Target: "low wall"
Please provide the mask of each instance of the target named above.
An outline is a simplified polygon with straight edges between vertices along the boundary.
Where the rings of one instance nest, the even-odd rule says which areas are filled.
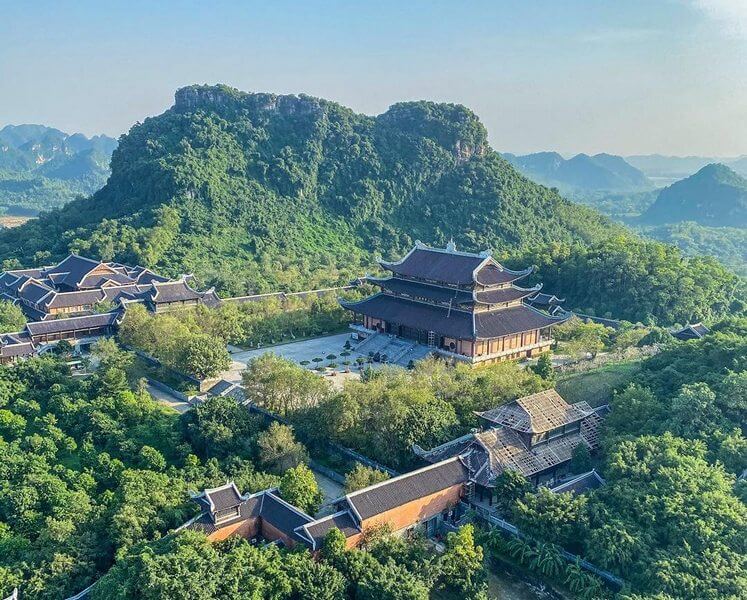
[[[357,286],[352,285],[296,292],[273,292],[262,294],[225,298],[220,302],[243,303],[259,302],[267,300],[276,299],[282,301],[295,297],[302,298],[314,295],[319,297],[330,294],[355,289]]]
[[[163,383],[154,379],[146,378],[148,384],[166,393],[174,396],[183,401],[188,402],[190,397],[179,391],[178,391]]]

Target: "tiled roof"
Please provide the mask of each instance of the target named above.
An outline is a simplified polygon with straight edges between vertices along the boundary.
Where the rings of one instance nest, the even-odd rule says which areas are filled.
[[[391,296],[382,292],[357,302],[340,301],[343,307],[358,313],[427,331],[434,331],[444,335],[461,339],[484,339],[495,338],[539,329],[564,322],[566,317],[554,317],[523,305],[474,313],[474,322],[472,312]]]
[[[46,300],[44,304],[48,309],[90,305],[94,304],[101,300],[104,295],[101,290],[87,290],[71,292],[63,292],[55,293],[53,296]]]
[[[228,519],[216,524],[209,512],[205,511],[197,518],[190,522],[186,528],[200,531],[208,535],[222,528],[235,523],[259,516],[263,499],[264,492],[260,492],[249,497],[239,505],[239,515],[232,519]]]
[[[488,286],[510,283],[523,278],[532,273],[534,267],[529,267],[523,270],[518,271],[507,269],[495,261],[491,261],[482,267],[476,274],[475,279],[476,283]]]
[[[233,482],[230,482],[223,486],[217,488],[207,489],[203,492],[204,497],[212,511],[218,511],[237,506],[244,500]]]
[[[475,334],[478,339],[486,339],[521,333],[556,325],[566,321],[567,317],[562,316],[554,317],[524,305],[520,305],[486,312],[478,312],[474,314],[475,326]]]
[[[529,298],[529,302],[534,305],[545,307],[553,305],[564,302],[564,299],[561,299],[554,295],[550,294],[542,293],[539,292]]]
[[[77,255],[71,254],[57,265],[45,271],[50,274],[65,274],[60,282],[70,287],[76,288],[86,275],[92,270],[103,264],[99,261]]]
[[[434,331],[447,336],[464,339],[473,339],[473,322],[471,313],[459,310],[455,310],[430,304],[394,297],[380,293],[358,302],[340,302],[343,307],[355,312],[420,329],[426,331]]]
[[[265,491],[259,516],[280,531],[291,537],[298,537],[296,530],[307,524],[312,522],[313,518],[283,500],[274,494],[273,491]],[[303,535],[300,539],[304,539]]]
[[[541,433],[578,421],[591,414],[592,410],[586,403],[581,403],[570,405],[563,399],[555,389],[549,389],[516,400],[490,410],[476,413],[480,417],[495,424],[502,425],[521,432]]]
[[[696,323],[694,324],[689,324],[676,331],[672,332],[672,335],[682,340],[693,339],[699,339],[711,331],[706,326],[701,323]]]
[[[471,291],[434,285],[403,279],[396,277],[392,277],[385,279],[371,278],[367,278],[368,282],[379,286],[383,289],[398,295],[405,295],[411,297],[426,298],[434,302],[441,302],[446,303],[453,302],[454,305],[465,303],[471,303],[473,299]]]
[[[515,301],[526,297],[537,291],[539,287],[525,289],[511,286],[506,288],[491,289],[475,292],[475,300],[480,303],[487,304],[497,304]]]
[[[2,344],[0,348],[0,356],[5,357],[28,356],[34,354],[34,345],[29,341],[22,342],[11,337],[6,337],[5,334],[2,338]]]
[[[359,518],[364,521],[372,517],[417,499],[423,498],[467,481],[469,476],[469,472],[459,459],[455,457],[446,461],[407,473],[352,493],[344,497]]]
[[[134,284],[135,280],[123,273],[108,273],[103,275],[99,274],[86,275],[79,283],[79,288],[97,288],[110,281],[120,285]]]
[[[19,297],[24,299],[33,304],[36,304],[54,292],[51,288],[34,280],[30,280],[18,293]]]
[[[550,488],[550,491],[557,493],[565,493],[580,494],[600,488],[606,483],[602,477],[594,470],[574,477],[560,484]]]
[[[32,336],[45,335],[89,329],[103,328],[115,324],[119,315],[116,311],[106,313],[62,319],[56,319],[45,321],[30,322],[26,324],[26,329]]]
[[[599,446],[599,429],[602,422],[602,414],[592,410],[585,402],[572,405],[587,415],[581,420],[580,431],[566,434],[556,438],[536,444],[532,448],[528,448],[521,436],[516,430],[506,426],[497,426],[478,433],[472,433],[427,451],[415,446],[414,453],[433,464],[451,457],[459,456],[470,471],[470,478],[483,486],[493,486],[495,477],[507,469],[517,471],[528,477],[552,468],[571,459],[573,450],[580,444],[584,444],[592,450]]]
[[[318,549],[322,544],[327,533],[335,528],[341,531],[346,538],[353,536],[361,532],[361,531],[352,515],[347,509],[334,514],[314,521],[303,526],[307,535],[313,542],[313,549]]]
[[[219,396],[237,384],[235,384],[226,380],[220,380],[205,392],[210,395]]]
[[[15,277],[26,276],[34,278],[41,278],[44,270],[41,268],[30,268],[26,269],[18,269],[6,271],[7,275]],[[0,278],[0,279],[4,279],[4,276]]]
[[[202,295],[189,287],[184,280],[169,282],[153,282],[153,291],[150,298],[156,303],[163,303],[201,299]]]
[[[381,262],[382,267],[402,276],[460,285],[470,285],[474,283],[473,274],[476,269],[488,259],[487,255],[472,254],[427,247],[421,244],[417,244],[402,260],[395,262]]]

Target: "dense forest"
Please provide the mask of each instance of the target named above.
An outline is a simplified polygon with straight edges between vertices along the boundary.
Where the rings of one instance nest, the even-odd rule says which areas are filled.
[[[438,557],[422,540],[394,539],[385,529],[369,533],[365,551],[344,551],[344,541],[332,535],[318,562],[308,552],[256,547],[241,539],[211,546],[203,534],[190,532],[163,537],[198,511],[188,492],[233,481],[246,493],[277,486],[284,499],[312,513],[318,509],[322,496],[307,465],[308,453],[287,426],[267,426],[230,398],[214,398],[183,415],[157,404],[138,382],[127,381],[133,357],[108,339],[95,350],[101,365],[90,378],[72,377],[64,356],[40,358],[9,368],[0,368],[0,580],[0,596],[6,597],[18,586],[24,599],[60,599],[78,592],[108,573],[93,589],[92,598],[274,598],[278,600],[372,598],[426,600],[435,589],[446,598],[484,598],[485,575],[482,553],[470,526],[446,539],[447,551]],[[307,372],[314,385],[327,386],[325,381]],[[372,475],[359,468],[356,477],[371,480]]]

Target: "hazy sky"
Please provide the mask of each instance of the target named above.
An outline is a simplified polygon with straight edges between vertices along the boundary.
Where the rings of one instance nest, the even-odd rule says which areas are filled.
[[[500,151],[527,152],[550,149],[565,153],[590,152],[732,155],[747,153],[747,0],[641,0],[387,1],[178,1],[0,0],[0,126],[7,123],[44,123],[71,132],[121,134],[134,122],[169,108],[175,88],[192,83],[225,83],[247,91],[300,92],[332,99],[363,113],[379,114],[396,101],[420,98],[461,103],[473,109],[487,126],[493,146]]]

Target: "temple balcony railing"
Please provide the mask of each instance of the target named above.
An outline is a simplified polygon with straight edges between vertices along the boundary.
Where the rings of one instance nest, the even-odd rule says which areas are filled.
[[[348,327],[353,331],[363,334],[367,336],[372,335],[379,332],[375,330],[366,327],[361,324],[351,323]]]
[[[445,357],[450,358],[464,362],[475,363],[529,351],[540,348],[549,347],[554,341],[550,338],[544,340],[542,339],[537,343],[526,345],[497,352],[475,356],[469,356],[456,353],[443,349],[438,349],[434,348],[434,351]]]

